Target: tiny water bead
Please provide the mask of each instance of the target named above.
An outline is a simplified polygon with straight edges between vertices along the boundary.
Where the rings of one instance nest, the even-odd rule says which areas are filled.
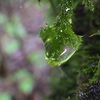
[[[67,52],[67,49],[66,49],[59,55],[61,56]]]
[[[70,10],[70,8],[66,8],[66,12]]]
[[[60,32],[63,32],[61,29]]]

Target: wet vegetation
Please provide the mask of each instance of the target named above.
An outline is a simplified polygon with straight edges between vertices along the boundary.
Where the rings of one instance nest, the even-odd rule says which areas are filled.
[[[98,0],[4,0],[0,0],[0,100],[99,100],[100,98],[100,1]]]

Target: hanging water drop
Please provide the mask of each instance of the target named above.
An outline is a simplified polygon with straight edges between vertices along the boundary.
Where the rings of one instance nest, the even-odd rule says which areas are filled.
[[[63,32],[61,29],[60,32]]]
[[[66,12],[70,10],[70,8],[66,8]]]

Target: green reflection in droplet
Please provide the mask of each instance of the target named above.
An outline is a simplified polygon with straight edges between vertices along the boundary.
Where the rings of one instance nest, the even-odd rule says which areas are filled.
[[[70,24],[65,23],[67,24],[67,30],[65,24],[60,25],[60,27],[53,26],[51,30],[51,27],[47,26],[46,25],[45,30],[43,29],[42,28],[40,36],[42,37],[42,38],[45,44],[46,53],[45,54],[47,60],[49,64],[51,64],[53,66],[58,66],[67,61],[75,52],[78,48],[81,43],[82,39],[81,41],[81,37],[76,35],[72,30]],[[50,41],[47,41],[49,37],[51,38]],[[61,29],[62,29],[64,30],[61,31]],[[59,31],[60,30],[60,33]]]

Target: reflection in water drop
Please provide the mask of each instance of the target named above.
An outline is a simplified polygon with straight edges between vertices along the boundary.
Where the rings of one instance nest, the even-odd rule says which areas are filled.
[[[70,8],[66,8],[66,12],[70,10]]]
[[[72,47],[67,45],[63,51],[60,55],[59,58],[60,58],[59,61],[59,65],[60,65],[65,62],[75,53],[76,49]]]
[[[61,56],[67,52],[67,49],[66,49],[59,55]]]
[[[62,30],[59,31],[62,32]]]

